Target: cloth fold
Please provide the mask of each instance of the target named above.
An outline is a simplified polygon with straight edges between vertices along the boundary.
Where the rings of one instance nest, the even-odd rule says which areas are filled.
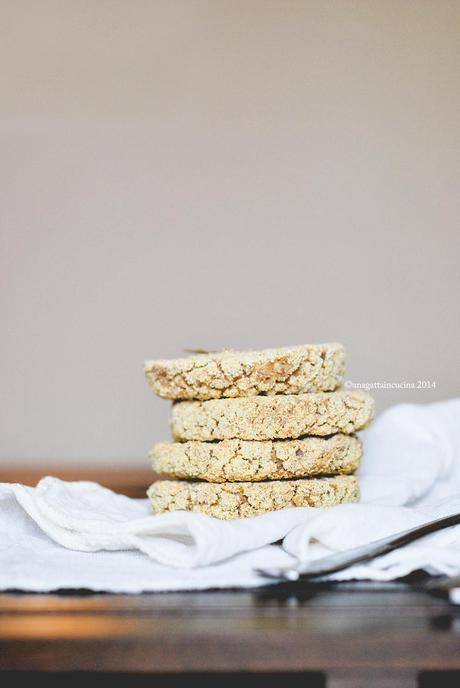
[[[286,566],[354,547],[439,517],[460,511],[460,398],[424,406],[398,405],[382,413],[371,427],[363,433],[364,457],[360,471],[361,503],[342,505],[326,509],[300,508],[282,510],[251,519],[221,521],[204,515],[186,512],[152,515],[148,500],[130,499],[90,482],[65,482],[49,476],[33,488],[17,484],[0,484],[0,588],[45,591],[63,588],[85,588],[104,591],[130,592],[228,587],[251,587],[267,583],[253,571],[260,566]],[[433,574],[460,574],[460,525],[432,535],[364,565],[354,566],[330,578],[388,580],[422,568]]]

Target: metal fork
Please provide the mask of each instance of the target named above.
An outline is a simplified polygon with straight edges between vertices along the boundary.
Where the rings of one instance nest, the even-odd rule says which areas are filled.
[[[285,568],[276,567],[258,568],[254,571],[264,577],[281,581],[295,581],[301,579],[309,579],[334,573],[345,569],[355,564],[371,560],[395,550],[431,533],[456,525],[460,523],[460,512],[452,515],[431,521],[420,526],[400,532],[394,535],[371,542],[371,543],[318,559],[308,563]]]

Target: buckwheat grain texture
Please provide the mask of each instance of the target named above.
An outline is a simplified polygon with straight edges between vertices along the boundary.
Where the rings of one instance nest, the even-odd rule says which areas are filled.
[[[360,391],[347,392],[340,391],[331,393],[317,393],[297,395],[260,396],[245,398],[178,402],[173,405],[171,417],[171,427],[174,438],[179,441],[195,440],[206,441],[231,439],[262,440],[297,438],[306,435],[325,436],[337,433],[351,434],[365,427],[372,420],[374,412],[374,402],[370,396]]]
[[[328,475],[351,474],[358,468],[362,454],[362,444],[358,438],[351,435],[338,434],[326,438],[310,437],[295,440],[251,441],[234,439],[215,442],[205,442],[191,441],[180,443],[163,442],[154,445],[149,455],[155,472],[178,478],[195,479],[218,483],[240,481],[255,481]]]
[[[200,354],[180,359],[147,361],[144,369],[147,380],[153,391],[161,397],[174,400],[204,400],[222,398],[247,397],[263,394],[297,394],[320,391],[333,391],[342,384],[344,373],[344,347],[337,343],[330,343],[246,352],[226,351],[218,353]]]
[[[157,481],[150,486],[148,493],[153,509],[157,513],[180,510],[198,512],[226,520],[244,517],[251,517],[288,507],[325,507],[350,502],[356,502],[359,498],[359,487],[357,479],[353,476],[330,477],[262,482],[256,483],[246,482],[228,483],[191,482],[176,480]]]

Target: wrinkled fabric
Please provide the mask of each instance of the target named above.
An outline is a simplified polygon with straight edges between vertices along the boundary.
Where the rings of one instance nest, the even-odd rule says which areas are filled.
[[[398,405],[382,413],[370,428],[363,432],[364,456],[360,470],[361,500],[359,504],[347,504],[325,509],[289,508],[254,518],[224,521],[200,514],[181,512],[153,515],[148,500],[131,499],[89,482],[66,482],[47,476],[34,487],[6,483],[0,485],[0,588],[36,591],[76,588],[113,592],[128,592],[239,587],[254,587],[267,582],[254,572],[258,567],[289,566],[364,544],[439,517],[460,511],[460,398],[428,405]],[[336,579],[391,580],[421,568],[432,574],[460,575],[460,525],[429,536],[366,564],[356,565],[329,578]]]

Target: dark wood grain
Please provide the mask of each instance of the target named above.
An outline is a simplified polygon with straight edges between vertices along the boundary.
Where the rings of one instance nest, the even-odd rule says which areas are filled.
[[[255,592],[172,593],[136,596],[122,595],[0,595],[0,669],[5,670],[153,672],[228,671],[274,672],[285,671],[331,671],[396,670],[400,672],[460,669],[460,617],[446,601],[430,597],[424,593],[404,591],[343,591],[323,590],[315,594],[310,587],[270,590]]]

